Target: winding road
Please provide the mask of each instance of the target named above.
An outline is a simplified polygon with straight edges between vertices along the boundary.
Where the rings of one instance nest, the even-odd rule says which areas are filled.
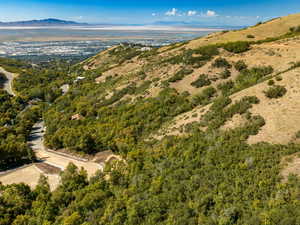
[[[63,155],[47,149],[44,144],[43,141],[45,129],[43,122],[37,122],[33,127],[28,142],[29,146],[33,149],[38,160],[42,162],[46,167],[55,168],[59,171],[63,171],[67,167],[69,163],[73,163],[75,165],[79,168],[83,168],[87,171],[88,177],[92,176],[99,170],[103,170],[103,165],[98,163],[73,157],[65,154]],[[16,183],[24,183],[28,185],[33,188],[37,185],[40,175],[45,175],[48,179],[50,186],[51,190],[56,189],[60,182],[60,177],[58,173],[55,174],[46,172],[42,170],[40,170],[37,164],[33,163],[19,168],[0,175],[0,181],[5,185]]]
[[[89,177],[95,174],[96,171],[102,169],[102,166],[100,164],[90,161],[78,158],[76,158],[72,156],[64,154],[64,155],[57,153],[55,153],[55,151],[48,150],[45,146],[43,142],[44,134],[45,131],[44,122],[39,122],[34,125],[29,139],[29,145],[34,151],[36,155],[36,157],[45,163],[63,170],[67,167],[69,163],[73,163],[74,164],[79,168],[83,167],[87,172]]]
[[[42,121],[35,124],[32,129],[28,142],[29,146],[33,149],[38,160],[43,163],[44,167],[49,168],[56,171],[63,171],[71,162],[79,168],[84,168],[87,172],[89,178],[96,173],[96,171],[103,169],[103,164],[96,163],[91,161],[85,160],[71,156],[71,155],[57,153],[54,151],[49,150],[45,147],[44,142],[45,127],[43,121]],[[11,170],[5,171],[0,173],[0,182],[5,185],[16,183],[24,183],[28,185],[33,188],[37,185],[40,175],[45,175],[48,179],[50,186],[51,190],[53,190],[59,185],[60,181],[60,177],[57,173],[45,172],[45,170],[42,170],[34,163]],[[13,80],[17,75],[9,72],[0,67],[0,72],[6,76],[8,80],[4,85],[4,89],[11,95],[16,96],[13,90],[12,85]]]
[[[2,73],[6,76],[7,80],[4,84],[4,90],[5,90],[11,95],[16,96],[16,95],[13,90],[12,85],[13,80],[17,75],[13,73],[6,71],[4,68],[0,67],[0,73]]]

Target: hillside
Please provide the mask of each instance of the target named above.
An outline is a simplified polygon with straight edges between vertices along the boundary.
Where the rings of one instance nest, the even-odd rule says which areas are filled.
[[[111,48],[76,65],[65,64],[60,62],[32,67],[13,61],[1,59],[0,65],[9,71],[20,73],[12,85],[18,96],[10,96],[3,94],[1,108],[5,109],[12,103],[15,107],[6,117],[2,122],[4,133],[0,147],[16,162],[21,158],[17,153],[32,152],[27,148],[23,148],[30,129],[35,121],[42,119],[45,123],[44,145],[53,151],[61,152],[92,158],[93,164],[97,164],[101,153],[113,152],[115,160],[109,160],[104,164],[104,169],[93,176],[84,168],[79,169],[71,163],[61,171],[58,187],[52,192],[53,183],[42,176],[32,191],[26,184],[0,185],[0,224],[64,224],[79,225],[110,224],[179,225],[214,224],[223,225],[236,224],[255,225],[259,224],[290,225],[299,224],[300,212],[299,188],[300,110],[300,14],[295,14],[241,30],[215,33],[195,40],[157,48],[131,44],[123,44]],[[20,124],[25,118],[19,115],[27,101],[34,105],[34,110],[28,110],[28,128],[22,128]],[[21,146],[17,151],[10,148],[11,138],[21,137],[15,146]],[[8,168],[7,162],[0,160],[0,167]],[[28,162],[30,158],[25,153],[24,161]]]
[[[118,80],[111,89],[107,89],[106,98],[120,90],[132,85],[143,87],[143,92],[138,95],[134,93],[124,95],[119,100],[127,100],[133,101],[139,97],[147,98],[157,96],[160,91],[167,87],[174,88],[178,93],[189,95],[190,100],[201,94],[203,90],[210,86],[216,89],[218,94],[232,95],[231,99],[237,99],[241,96],[251,95],[254,90],[260,97],[262,108],[252,112],[259,115],[263,113],[267,123],[257,140],[285,144],[293,140],[299,124],[292,122],[298,119],[297,114],[298,110],[288,110],[289,106],[300,109],[296,102],[298,90],[294,84],[298,76],[296,68],[300,59],[300,39],[297,32],[290,32],[300,25],[300,13],[277,19],[242,30],[216,33],[187,43],[177,44],[159,49],[153,49],[149,51],[141,51],[141,47],[137,46],[132,47],[122,46],[112,48],[84,62],[83,68],[88,71],[92,71],[95,76],[100,75],[95,80],[96,84],[103,83],[109,78],[113,77]],[[195,121],[199,121],[201,113],[206,106],[199,105],[190,112],[186,112],[164,126],[159,135],[160,139],[166,134],[178,134],[179,128]],[[292,90],[283,99],[274,100],[264,97],[263,91],[268,88],[267,81],[277,75],[284,79],[277,84],[282,84]],[[234,47],[234,41],[246,41],[249,34],[255,35],[255,41],[251,40],[244,48],[246,42],[235,42],[243,48],[241,53],[236,53],[231,49],[216,46],[215,44],[232,42]],[[242,70],[235,65],[239,62],[251,71],[261,70],[256,80],[242,80]],[[266,112],[273,111],[273,108],[285,109],[285,113],[279,111],[272,117]],[[288,128],[283,131],[280,125],[273,124],[275,120],[284,122]],[[192,84],[196,81],[201,82],[201,76],[204,83],[197,86]],[[275,138],[282,135],[276,132],[285,132],[285,138]],[[273,135],[273,139],[264,134],[265,132]],[[263,69],[271,70],[264,75]],[[265,85],[255,85],[263,81]],[[221,65],[216,65],[219,59]],[[235,85],[231,82],[241,82]],[[207,43],[211,47],[204,47]],[[251,136],[251,140],[256,139]]]

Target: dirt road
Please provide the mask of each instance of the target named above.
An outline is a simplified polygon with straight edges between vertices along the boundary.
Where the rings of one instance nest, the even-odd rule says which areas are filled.
[[[16,74],[11,73],[5,70],[4,68],[0,67],[0,73],[3,73],[7,78],[7,82],[4,83],[4,90],[5,90],[11,95],[16,96],[16,95],[13,91],[12,84],[13,80],[16,76]]]
[[[43,122],[39,122],[34,125],[28,143],[33,150],[34,150],[37,157],[39,159],[44,163],[57,168],[63,170],[67,167],[69,163],[73,163],[79,168],[83,167],[87,172],[89,177],[93,176],[96,171],[103,169],[102,165],[94,162],[77,159],[70,156],[61,155],[56,153],[52,151],[47,151],[47,150],[43,143],[43,140],[45,128]],[[23,183],[27,184],[33,188],[37,185],[40,175],[43,174],[48,177],[49,185],[50,183],[51,190],[53,190],[59,185],[60,179],[59,174],[48,174],[42,171],[35,166],[35,163],[24,168],[21,168],[0,176],[0,180],[4,185],[15,183]]]
[[[103,169],[103,165],[94,162],[77,159],[71,156],[58,154],[53,151],[48,151],[44,145],[43,141],[45,129],[43,122],[39,122],[34,125],[32,129],[28,143],[35,153],[38,159],[39,159],[46,165],[63,170],[67,167],[69,163],[73,163],[79,168],[84,168],[87,172],[89,177],[95,174],[96,171]],[[51,174],[41,170],[34,164],[31,164],[14,170],[5,172],[0,175],[0,181],[5,185],[16,183],[24,183],[28,185],[33,188],[37,185],[40,175],[42,174],[48,177],[49,185],[50,183],[51,190],[53,190],[59,185],[60,179],[59,174]],[[4,84],[4,88],[10,95],[16,96],[13,90],[12,85],[13,80],[16,76],[16,74],[11,73],[0,67],[0,72],[6,76],[8,81]],[[25,108],[26,110],[30,105]],[[65,86],[65,91],[67,91],[66,88]]]
[[[73,163],[74,164],[79,168],[83,167],[87,172],[89,176],[90,176],[94,175],[97,170],[102,169],[102,167],[100,164],[89,161],[85,161],[78,159],[74,158],[71,156],[66,156],[55,153],[52,151],[47,151],[47,150],[43,143],[43,140],[45,129],[43,121],[35,124],[32,130],[31,136],[30,137],[29,144],[31,147],[35,152],[36,156],[44,162],[57,167],[63,170],[67,167],[69,163]]]

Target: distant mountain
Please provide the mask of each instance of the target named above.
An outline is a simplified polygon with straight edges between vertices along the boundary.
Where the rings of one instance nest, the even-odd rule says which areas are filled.
[[[85,25],[89,25],[86,23],[77,23],[79,22],[60,20],[61,19],[48,18],[50,19],[34,20],[25,21],[7,22],[0,22],[0,26],[72,26]]]

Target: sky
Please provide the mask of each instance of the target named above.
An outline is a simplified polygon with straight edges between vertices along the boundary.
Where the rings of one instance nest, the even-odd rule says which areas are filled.
[[[0,21],[4,22],[37,19],[54,18],[92,23],[127,24],[150,24],[159,21],[180,21],[188,23],[196,23],[205,26],[217,26],[226,25],[239,26],[252,25],[258,22],[268,20],[277,17],[300,12],[300,0],[204,0],[152,0],[148,1],[142,0],[0,0]]]

